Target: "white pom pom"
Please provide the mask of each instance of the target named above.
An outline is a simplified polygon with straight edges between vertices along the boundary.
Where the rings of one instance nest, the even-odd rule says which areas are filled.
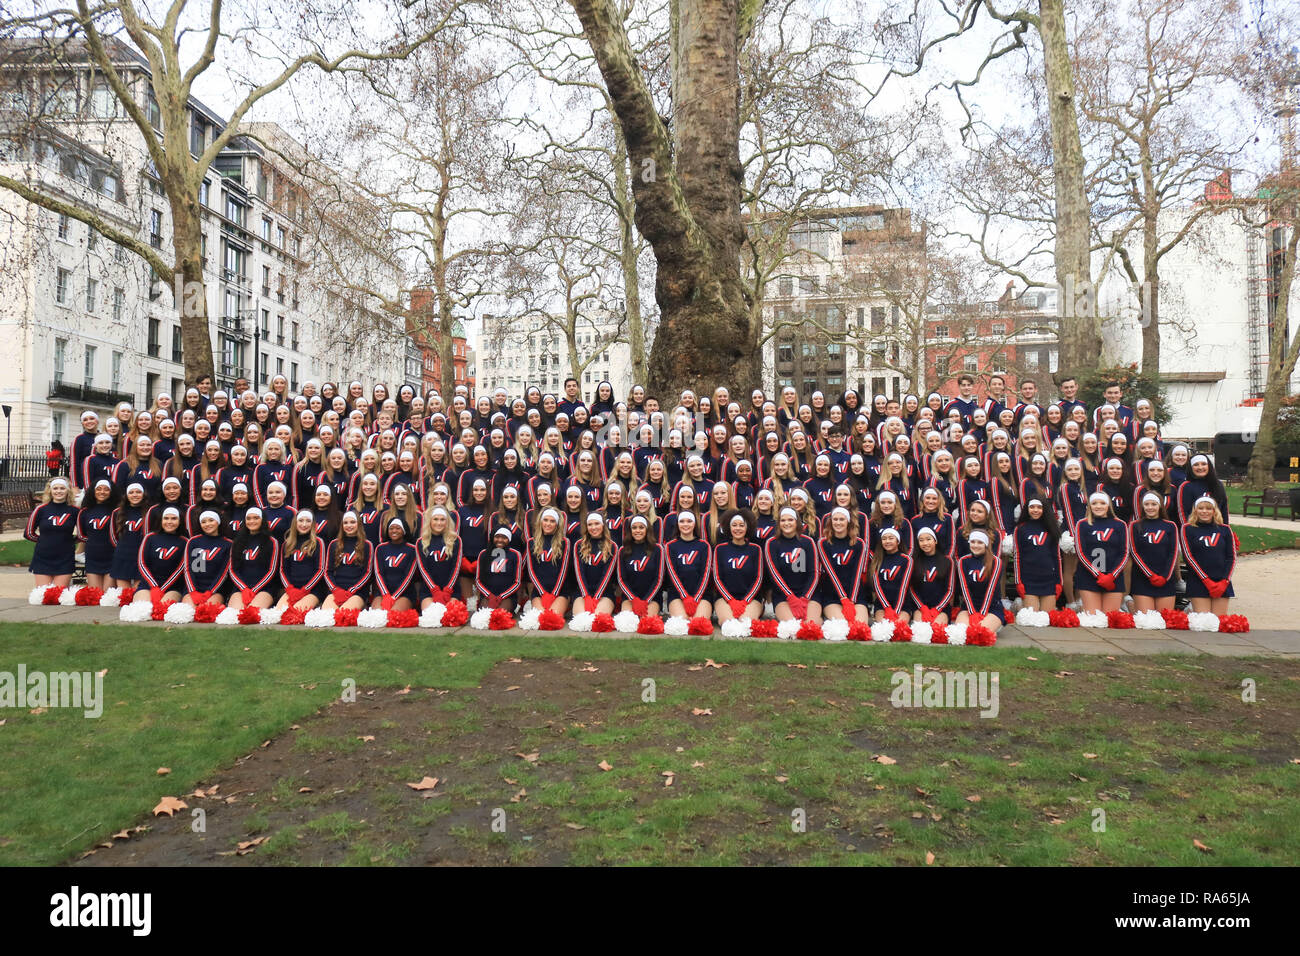
[[[1080,627],[1093,628],[1106,628],[1108,625],[1108,619],[1106,614],[1100,610],[1093,612],[1083,612],[1078,615]]]
[[[1018,522],[1021,516],[1022,512],[1022,505],[1017,504],[1014,509],[1013,516],[1013,520]]]
[[[1216,632],[1219,628],[1219,620],[1218,616],[1210,612],[1192,612],[1188,614],[1189,630],[1193,631],[1208,632]]]
[[[931,624],[925,621],[912,624],[912,643],[927,644],[932,644],[933,629]]]
[[[620,633],[635,633],[639,624],[639,617],[634,611],[623,611],[613,615],[613,620],[616,631]]]
[[[446,605],[440,602],[434,602],[422,611],[419,620],[419,627],[424,628],[434,628],[441,627],[444,614],[446,610]]]
[[[722,636],[732,638],[748,637],[751,633],[752,623],[750,619],[746,617],[735,618],[724,621],[721,625],[721,632]]]
[[[778,638],[786,640],[796,639],[801,622],[797,619],[791,619],[778,622],[777,634]]]
[[[115,587],[105,590],[99,602],[100,607],[112,608],[120,606],[122,589]]]
[[[39,605],[43,604],[44,594],[48,586],[37,586],[31,590],[29,594],[28,603],[31,605]]]
[[[278,625],[285,609],[278,607],[272,607],[270,608],[262,609],[259,616],[259,622],[263,624]]]
[[[126,623],[138,623],[152,620],[152,604],[148,601],[129,603],[121,608],[119,614],[119,621]]]
[[[824,640],[834,642],[842,642],[847,641],[850,625],[848,621],[844,619],[834,619],[823,622],[822,628]]]
[[[664,623],[664,634],[670,636],[686,636],[689,632],[689,620],[684,616],[678,615],[667,618]]]
[[[1049,613],[1046,611],[1036,611],[1032,609],[1022,607],[1016,614],[1015,619],[1015,623],[1020,626],[1029,627],[1045,627],[1049,625]]]
[[[1015,550],[1015,542],[1013,536],[1009,534],[1003,537],[1001,549],[1004,556],[1009,557],[1013,555]]]
[[[583,611],[572,616],[570,623],[570,630],[580,633],[590,633],[595,614],[591,612]]]
[[[946,629],[949,645],[966,645],[967,624],[949,624]]]
[[[307,612],[304,617],[304,625],[313,628],[329,628],[335,626],[335,618],[334,611],[318,607]]]
[[[876,621],[870,625],[871,640],[874,642],[889,642],[893,636],[894,632],[894,622],[888,620]]]
[[[539,630],[541,610],[530,605],[519,617],[517,626],[523,630]]]
[[[193,622],[195,615],[195,610],[193,605],[186,604],[178,601],[170,606],[164,614],[164,621],[168,623],[177,624],[187,624]]]
[[[1134,624],[1136,629],[1163,629],[1166,627],[1163,616],[1156,610],[1138,611],[1133,615],[1134,619]]]
[[[480,630],[486,630],[490,628],[491,607],[481,607],[474,611],[469,620],[469,627]]]
[[[239,610],[227,606],[215,617],[215,623],[219,625],[238,625]]]
[[[1076,599],[1076,600],[1068,603],[1068,608],[1075,611],[1078,613],[1082,611],[1082,603],[1081,599]]]
[[[386,628],[387,624],[388,612],[380,608],[369,608],[359,611],[357,623],[359,627],[374,629],[379,629]]]
[[[62,606],[76,606],[76,594],[82,589],[81,586],[68,586],[63,589],[59,597],[59,604]]]
[[[1065,532],[1060,536],[1059,543],[1059,549],[1062,554],[1075,554],[1075,544],[1073,536],[1070,532]]]

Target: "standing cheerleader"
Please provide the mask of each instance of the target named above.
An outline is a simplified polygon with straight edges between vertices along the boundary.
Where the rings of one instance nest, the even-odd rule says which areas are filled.
[[[970,553],[959,560],[955,569],[959,586],[956,593],[958,610],[956,623],[970,623],[973,619],[995,633],[1002,627],[1001,601],[1002,561],[989,535],[983,531],[975,531],[969,536]]]
[[[168,506],[160,517],[160,530],[145,535],[140,546],[138,566],[144,586],[137,590],[134,598],[134,602],[176,600],[181,599],[180,584],[185,563],[186,539],[180,535],[181,516],[178,508]]]
[[[636,515],[628,521],[623,543],[619,548],[617,559],[617,578],[621,601],[620,610],[633,612],[640,616],[658,616],[665,572],[665,552],[655,541],[648,521],[643,515]]]
[[[1192,514],[1195,502],[1202,496],[1207,496],[1213,499],[1224,522],[1228,521],[1228,504],[1225,489],[1208,457],[1203,454],[1196,454],[1189,459],[1188,466],[1189,472],[1186,480],[1179,485],[1177,491],[1178,514],[1179,520],[1184,525],[1192,523],[1195,519]]]
[[[731,511],[722,519],[729,537],[717,546],[714,555],[714,587],[719,595],[713,609],[720,623],[736,618],[760,619],[763,608],[761,592],[763,581],[762,551],[760,545],[751,542],[751,519],[742,511]]]
[[[791,507],[785,506],[778,513],[777,534],[764,545],[765,564],[768,572],[771,596],[778,621],[804,617],[815,622],[810,602],[814,596],[819,573],[816,545],[808,535],[801,533],[800,515]]]
[[[415,546],[405,540],[405,524],[399,519],[393,518],[386,527],[387,539],[374,550],[373,577],[375,591],[372,601],[372,609],[409,610],[417,604],[416,576],[418,560]]]
[[[209,601],[222,602],[222,590],[229,573],[231,557],[231,541],[221,536],[222,521],[220,514],[213,510],[204,510],[199,517],[200,533],[191,537],[187,543],[184,572],[186,593],[183,599],[185,604],[202,605]]]
[[[133,483],[127,487],[124,502],[115,510],[112,524],[114,551],[110,574],[114,586],[122,588],[134,587],[141,579],[139,567],[140,546],[148,530],[147,523],[148,510],[143,486],[138,483]]]
[[[858,526],[848,509],[837,506],[829,515],[817,544],[819,564],[819,579],[810,608],[812,613],[824,616],[827,620],[850,619],[856,621],[867,621],[868,615],[869,592],[862,576],[869,557],[867,541],[860,535]],[[900,540],[898,533],[894,528],[885,528],[885,532]]]
[[[236,611],[249,606],[268,609],[274,601],[273,587],[280,567],[280,541],[265,531],[262,509],[254,507],[245,511],[242,528],[231,545],[230,570],[231,591],[228,606]]]
[[[461,567],[462,553],[462,543],[457,534],[450,512],[441,505],[433,505],[426,514],[423,523],[417,551],[418,568],[423,586],[420,605],[422,610],[434,603],[447,604],[455,595]]]
[[[597,510],[587,514],[584,532],[573,551],[573,566],[578,595],[582,600],[583,610],[594,614],[612,613],[617,593],[614,577],[617,564],[613,541],[606,532],[604,518]]]
[[[1192,571],[1187,583],[1187,591],[1194,612],[1209,612],[1220,616],[1228,613],[1229,599],[1235,596],[1231,581],[1237,555],[1237,547],[1235,535],[1226,523],[1216,500],[1207,494],[1195,500],[1190,511],[1191,520],[1182,527],[1181,538],[1183,552]]]
[[[1124,596],[1123,571],[1128,559],[1128,527],[1114,516],[1109,496],[1098,490],[1088,498],[1088,515],[1076,525],[1076,550],[1078,561],[1074,579],[1075,589],[1083,603],[1084,612],[1119,611]]]
[[[70,483],[65,479],[56,477],[50,480],[40,497],[40,502],[29,517],[24,535],[26,539],[36,544],[29,567],[37,587],[54,585],[64,587],[69,585],[75,569],[75,556],[77,545],[77,508],[72,504]]]
[[[955,582],[953,578],[953,564],[949,556],[941,550],[937,534],[927,526],[917,530],[917,544],[908,591],[907,607],[913,614],[913,620],[919,623],[929,617],[936,624],[946,624],[953,597]]]
[[[876,621],[887,618],[887,611],[892,611],[896,615],[904,614],[914,562],[912,557],[901,550],[901,536],[895,529],[887,528],[881,534],[881,550],[870,557],[869,573],[875,593]]]
[[[1019,520],[1014,530],[1014,575],[1017,593],[1026,607],[1034,611],[1054,609],[1063,589],[1060,555],[1058,548],[1060,529],[1052,510],[1046,507],[1043,499],[1032,497],[1025,504]]]
[[[284,541],[281,556],[280,578],[285,591],[276,604],[282,608],[292,607],[304,611],[311,610],[318,606],[324,595],[324,547],[316,537],[313,513],[309,510],[303,509],[298,512]]]
[[[1130,525],[1128,531],[1128,545],[1134,562],[1131,574],[1130,589],[1136,611],[1174,609],[1179,550],[1179,526],[1165,517],[1165,500],[1156,490],[1142,493],[1139,503],[1140,514]]]
[[[503,608],[512,613],[517,605],[522,579],[523,560],[520,553],[511,546],[512,533],[509,528],[502,526],[494,530],[491,546],[481,553],[477,563],[475,580],[479,607]]]
[[[678,516],[677,537],[667,542],[665,548],[667,606],[670,616],[701,617],[707,619],[711,618],[711,604],[707,597],[712,575],[712,554],[708,542],[698,537],[699,525],[692,511],[684,511]]]
[[[98,479],[83,500],[83,506],[76,516],[77,537],[81,540],[85,559],[86,585],[103,590],[109,586],[115,549],[113,537],[113,485],[106,479]]]
[[[540,611],[548,607],[561,617],[566,613],[574,589],[569,571],[571,545],[566,533],[565,523],[559,509],[547,506],[540,511],[530,538],[526,562],[533,591],[532,606]]]

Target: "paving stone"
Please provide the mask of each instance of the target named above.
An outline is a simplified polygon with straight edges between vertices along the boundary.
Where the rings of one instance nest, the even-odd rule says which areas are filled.
[[[1146,640],[1130,640],[1126,638],[1111,638],[1111,643],[1125,650],[1138,654],[1183,653],[1181,654],[1197,653],[1197,649],[1179,640],[1167,639],[1158,641]]]

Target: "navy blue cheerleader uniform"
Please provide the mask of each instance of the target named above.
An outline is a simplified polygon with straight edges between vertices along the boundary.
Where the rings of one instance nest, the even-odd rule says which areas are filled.
[[[375,586],[380,597],[391,597],[395,600],[405,597],[418,607],[416,580],[418,559],[416,546],[406,543],[396,544],[390,541],[386,541],[374,549],[373,572]]]
[[[1077,537],[1076,525],[1088,514],[1087,497],[1075,482],[1065,482],[1060,486],[1056,503],[1062,519],[1063,529],[1069,531]]]
[[[93,489],[99,480],[108,480],[112,485],[119,461],[111,453],[107,454],[93,453],[82,464],[81,472],[78,476],[81,487],[85,489]]]
[[[184,575],[187,593],[214,596],[219,595],[229,573],[231,557],[231,541],[219,535],[200,534],[187,541]]]
[[[981,479],[966,478],[961,480],[958,486],[959,509],[963,520],[968,513],[970,506],[976,499],[984,502],[992,513],[991,493],[988,483]]]
[[[314,500],[315,487],[324,468],[320,463],[305,460],[296,465],[294,472],[294,490],[295,500],[306,506],[310,506]]]
[[[263,525],[267,532],[276,537],[283,543],[295,519],[296,512],[286,505],[278,507],[263,506]]]
[[[708,596],[712,575],[713,555],[709,544],[703,540],[684,541],[678,538],[670,541],[665,545],[666,563],[666,594],[669,602],[675,599],[682,600],[685,605],[703,600]],[[687,606],[688,614],[694,617],[694,608]]]
[[[509,531],[511,535],[508,546],[518,551],[522,554],[526,544],[525,527],[524,523],[519,521],[502,520],[496,512],[489,516],[489,533],[488,540],[490,541],[497,528],[504,528]]]
[[[228,503],[232,501],[234,487],[238,484],[243,484],[252,491],[253,483],[254,466],[247,463],[241,466],[228,465],[220,469],[217,474],[216,479],[220,499]]]
[[[242,507],[236,506],[222,519],[222,534],[233,541],[244,528],[245,518],[248,508],[253,506],[249,505]]]
[[[1075,589],[1105,593],[1123,593],[1123,568],[1128,558],[1128,526],[1117,519],[1107,518],[1093,523],[1082,519],[1076,526],[1076,550],[1078,557],[1078,566],[1075,573]],[[1098,579],[1102,574],[1109,574],[1114,580],[1114,587],[1107,589],[1102,587]]]
[[[144,488],[146,501],[155,502],[160,499],[162,478],[160,469],[158,474],[154,473],[151,459],[144,459],[133,471],[125,460],[119,462],[114,472],[113,482],[119,498],[124,498],[126,489],[133,483],[138,483]]]
[[[86,574],[105,575],[111,574],[115,550],[115,544],[113,538],[113,517],[114,509],[104,503],[96,503],[80,510],[76,519],[77,536],[84,542],[85,570]]]
[[[513,608],[517,604],[522,580],[523,558],[514,547],[498,547],[494,544],[481,552],[476,564],[475,584],[480,598],[480,606]]]
[[[280,572],[281,581],[290,597],[289,606],[296,604],[298,599],[293,596],[291,590],[305,592],[300,597],[309,593],[323,600],[326,594],[326,587],[323,576],[325,545],[317,541],[315,552],[309,554],[304,547],[292,548],[285,547],[282,552]]]
[[[959,511],[960,501],[956,485],[947,478],[936,474],[930,481],[930,487],[937,489],[943,498],[947,512],[951,515]]]
[[[993,510],[995,519],[1004,534],[1009,533],[1016,526],[1016,510],[1020,503],[1017,491],[1013,487],[1005,486],[999,480],[993,490]]]
[[[776,520],[770,515],[759,515],[755,514],[755,519],[754,538],[761,548],[766,541],[773,539],[777,534]]]
[[[280,564],[280,543],[278,539],[264,532],[246,536],[232,545],[230,557],[229,576],[233,591],[249,592],[249,599],[263,591],[274,593],[272,589]]]
[[[609,555],[605,556],[598,550],[593,552],[589,558],[583,559],[579,545],[571,545],[573,571],[577,594],[576,600],[581,597],[585,611],[588,599],[593,602],[602,598],[618,600],[617,588],[614,579],[617,563],[617,556],[613,548]]]
[[[1175,596],[1178,565],[1179,528],[1175,522],[1162,519],[1153,520],[1141,519],[1129,524],[1129,548],[1135,565],[1130,576],[1130,593],[1155,598]]]
[[[362,527],[363,533],[372,547],[376,547],[381,541],[380,527],[381,513],[373,503],[355,509]]]
[[[456,585],[461,570],[462,544],[458,536],[450,546],[440,536],[434,535],[426,548],[422,540],[417,546],[417,558],[420,576],[423,587],[422,596],[427,596],[444,605],[456,595]],[[331,587],[347,587],[351,590],[350,585],[336,584]]]
[[[218,515],[222,523],[224,523],[223,509],[219,502],[213,501],[203,501],[187,507],[183,512],[182,527],[189,537],[199,536],[204,533],[200,523],[201,514],[206,511],[212,511]],[[162,508],[157,506],[154,513],[160,521]]]
[[[720,598],[725,601],[742,601],[746,603],[759,600],[763,585],[763,563],[761,546],[755,542],[737,546],[729,540],[717,546],[714,553],[714,585]]]
[[[624,528],[626,521],[625,513],[621,510],[614,510],[607,508],[602,512],[605,522],[606,532],[617,546],[621,546],[623,540]]]
[[[326,550],[325,583],[330,592],[341,591],[349,592],[342,601],[338,600],[339,595],[335,595],[335,605],[341,605],[351,596],[360,596],[367,602],[370,597],[370,586],[373,569],[373,557],[374,547],[368,540],[364,540],[364,546],[358,555],[353,541],[337,539]]]
[[[75,554],[77,542],[78,510],[74,505],[51,502],[39,505],[30,514],[24,535],[26,539],[35,543],[33,557],[29,565],[30,573],[51,576],[71,574],[75,571]]]
[[[254,470],[253,481],[250,489],[258,506],[266,508],[266,491],[272,483],[279,482],[286,487],[285,506],[295,507],[296,484],[293,479],[294,471],[293,465],[282,460],[275,462],[265,462],[258,464]]]
[[[617,577],[619,589],[624,600],[631,601],[659,602],[662,594],[665,571],[665,553],[662,547],[656,544],[629,542],[619,548],[617,563]]]
[[[804,484],[804,488],[810,496],[816,514],[819,519],[827,515],[835,507],[834,493],[837,482],[833,477],[829,478],[814,477]]]
[[[140,576],[144,585],[152,589],[157,588],[162,592],[176,590],[184,568],[187,540],[181,536],[160,531],[145,535],[141,543],[138,558]]]
[[[736,507],[740,509],[752,509],[754,497],[757,493],[758,489],[757,485],[738,482],[733,482],[732,487],[733,497]]]
[[[863,571],[869,559],[869,552],[864,539],[859,537],[852,541],[847,537],[823,538],[817,541],[817,548],[820,571],[814,598],[821,605],[839,604],[842,600],[850,600],[855,604],[867,604],[868,594],[863,593]]]
[[[906,608],[914,561],[910,555],[900,551],[891,555],[887,554],[882,556],[880,565],[872,575],[872,579],[878,610],[891,609],[897,613],[902,613]]]
[[[570,570],[570,555],[572,544],[566,536],[558,547],[543,546],[539,554],[530,544],[526,556],[526,562],[529,578],[534,592],[533,596],[539,598],[549,595],[571,598],[576,590]]]
[[[1001,603],[1002,589],[1001,583],[1003,564],[1000,557],[994,552],[992,568],[986,568],[984,556],[967,555],[959,560],[956,565],[958,585],[956,593],[957,603],[971,615],[995,613],[1000,617],[1002,613]]]
[[[571,510],[566,507],[560,507],[560,511],[565,530],[565,536],[573,547],[583,538],[584,522],[582,514]]]
[[[1187,577],[1187,597],[1212,598],[1207,586],[1208,581],[1227,581],[1227,588],[1220,597],[1230,598],[1236,596],[1230,580],[1236,562],[1237,548],[1235,537],[1231,529],[1226,525],[1191,523],[1182,527],[1181,538],[1184,555],[1193,573]]]
[[[466,505],[459,509],[458,534],[462,543],[462,571],[469,576],[475,573],[477,557],[489,544],[488,528],[490,518],[481,505]]]
[[[915,542],[917,534],[922,528],[927,528],[935,534],[937,539],[936,553],[950,557],[954,556],[957,536],[954,519],[951,514],[946,514],[941,517],[938,513],[920,513],[909,519],[912,541]]]
[[[1003,537],[1000,531],[995,527],[976,527],[972,531],[983,531],[989,538],[989,549],[999,553]],[[959,531],[956,535],[954,552],[955,558],[960,558],[971,554],[968,537]]]
[[[878,490],[877,497],[883,491],[888,490],[894,493],[898,500],[898,506],[905,518],[909,518],[917,512],[917,501],[916,486],[909,481],[905,483],[902,477],[891,477],[888,482],[886,488]]]
[[[787,602],[792,598],[809,600],[814,596],[819,574],[819,562],[816,545],[811,538],[803,534],[797,534],[792,537],[778,536],[768,541],[764,546],[765,563],[773,604]]]
[[[939,612],[947,612],[952,605],[955,583],[953,573],[954,563],[947,557],[940,553],[932,557],[922,554],[915,555],[908,590],[907,610],[915,612],[929,609]]]
[[[1061,593],[1063,582],[1058,544],[1042,521],[1028,520],[1016,526],[1014,532],[1013,570],[1018,592],[1021,596],[1056,597]]]
[[[147,509],[124,504],[115,511],[112,524],[114,551],[110,574],[115,580],[136,581],[141,579],[139,564],[140,547],[147,530]],[[118,530],[119,517],[121,526]]]

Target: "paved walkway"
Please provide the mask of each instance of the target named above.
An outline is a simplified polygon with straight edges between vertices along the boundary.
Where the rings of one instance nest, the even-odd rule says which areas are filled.
[[[1300,630],[1254,630],[1242,635],[1183,631],[1033,628],[1008,626],[999,633],[997,645],[1042,650],[1062,654],[1086,653],[1114,656],[1178,653],[1241,657],[1251,656],[1300,659]],[[120,624],[117,609],[32,606],[25,599],[3,598],[0,602],[0,620],[11,623],[40,621],[63,627]],[[657,639],[646,636],[615,633],[583,635],[597,639]],[[234,634],[258,630],[259,626],[245,627],[223,627]],[[142,626],[164,628],[174,626],[158,622],[150,622]],[[497,633],[527,633],[554,636],[556,632],[532,632],[514,631]],[[206,624],[190,624],[183,627],[219,627]],[[721,637],[715,633],[713,640],[729,641],[734,639]]]

